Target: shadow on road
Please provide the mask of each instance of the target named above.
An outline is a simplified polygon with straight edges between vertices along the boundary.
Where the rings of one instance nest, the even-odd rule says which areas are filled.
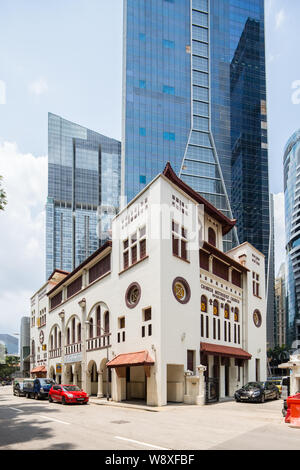
[[[72,444],[65,442],[47,445],[46,441],[56,437],[55,432],[52,428],[44,426],[53,422],[37,417],[35,422],[35,416],[42,413],[45,417],[49,414],[49,418],[54,411],[56,415],[61,412],[58,408],[52,409],[41,402],[32,404],[28,399],[24,398],[25,402],[13,402],[2,395],[0,398],[1,403],[0,410],[0,450],[10,449],[10,447],[19,444],[21,448],[23,443],[30,443],[30,441],[35,441],[33,447],[36,448],[38,440],[39,450],[58,449],[56,450],[64,449],[68,450],[74,447]],[[1,402],[8,402],[5,404]]]

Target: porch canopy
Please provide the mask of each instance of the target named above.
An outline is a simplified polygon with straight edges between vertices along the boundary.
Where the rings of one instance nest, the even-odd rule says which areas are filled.
[[[229,357],[246,360],[250,360],[252,356],[251,354],[240,348],[238,348],[226,346],[216,344],[206,343],[201,342],[200,349],[201,353],[212,354],[212,355]]]
[[[150,356],[148,350],[142,351],[129,353],[125,353],[117,355],[116,357],[107,363],[107,368],[115,368],[117,376],[120,378],[126,378],[126,367],[143,366],[146,376],[150,378],[150,366],[154,366],[155,362]]]
[[[131,366],[153,366],[156,362],[150,357],[148,350],[143,351],[127,353],[120,354],[107,363],[107,367],[111,368],[115,368]]]
[[[47,370],[45,366],[39,366],[31,370],[31,373],[35,374],[38,373],[47,373]]]

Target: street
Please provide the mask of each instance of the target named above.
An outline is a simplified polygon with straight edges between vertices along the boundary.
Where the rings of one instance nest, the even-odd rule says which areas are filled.
[[[282,400],[267,402],[263,404],[237,403],[231,401],[203,407],[189,406],[168,406],[159,412],[152,412],[91,403],[86,406],[79,405],[65,406],[58,404],[12,396],[12,387],[6,386],[0,388],[0,450],[7,450],[131,450],[237,450],[272,450],[300,450],[300,430],[285,424],[281,414]]]

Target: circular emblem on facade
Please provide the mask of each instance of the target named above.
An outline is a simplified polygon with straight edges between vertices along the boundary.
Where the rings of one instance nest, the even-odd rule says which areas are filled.
[[[133,282],[135,283],[130,284],[126,291],[125,298],[126,304],[128,308],[134,308],[139,302],[141,295],[141,290],[140,286],[137,282]]]
[[[41,344],[43,344],[44,340],[44,334],[43,330],[41,330],[39,336],[40,345]]]
[[[253,320],[256,327],[259,328],[261,326],[262,322],[262,318],[261,313],[257,310],[255,310],[253,314]]]
[[[189,285],[185,279],[178,277],[173,281],[172,290],[175,297],[177,301],[183,304],[186,304],[190,299],[191,293]]]

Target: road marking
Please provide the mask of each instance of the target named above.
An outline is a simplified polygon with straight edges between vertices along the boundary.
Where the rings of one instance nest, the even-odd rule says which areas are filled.
[[[171,449],[161,447],[154,445],[139,441],[122,437],[118,436],[113,436],[117,439],[126,441],[138,444],[139,445],[147,446],[153,448],[161,450],[169,450]]]
[[[64,424],[69,425],[70,423],[63,421],[53,418],[47,417],[49,416],[38,415],[36,416],[40,417],[44,419],[47,419],[53,421]]]
[[[8,408],[16,411],[22,413],[22,410],[21,410],[11,407]]]

